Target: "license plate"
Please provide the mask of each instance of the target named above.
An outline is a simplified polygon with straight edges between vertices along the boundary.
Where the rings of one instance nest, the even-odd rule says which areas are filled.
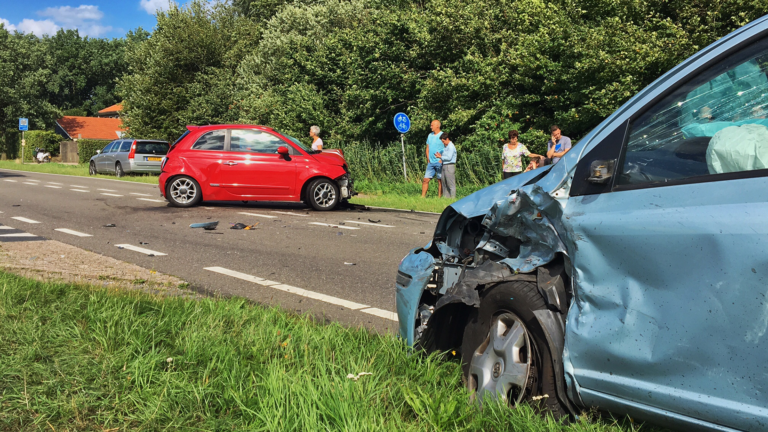
[[[162,161],[162,158],[160,157],[147,157],[146,161]]]

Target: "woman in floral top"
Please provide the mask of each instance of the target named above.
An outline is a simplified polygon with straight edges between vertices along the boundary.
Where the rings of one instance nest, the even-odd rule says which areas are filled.
[[[541,158],[542,156],[537,154],[531,153],[523,144],[518,142],[518,131],[514,130],[509,132],[509,143],[504,145],[502,154],[503,162],[503,178],[506,179],[523,172],[523,165],[522,156],[528,156],[532,158]]]

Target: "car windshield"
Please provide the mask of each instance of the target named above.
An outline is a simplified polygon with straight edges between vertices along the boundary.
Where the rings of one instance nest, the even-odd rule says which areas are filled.
[[[320,151],[312,150],[308,148],[296,138],[286,134],[281,134],[286,137],[290,140],[300,148],[309,154],[317,154],[322,152]]]

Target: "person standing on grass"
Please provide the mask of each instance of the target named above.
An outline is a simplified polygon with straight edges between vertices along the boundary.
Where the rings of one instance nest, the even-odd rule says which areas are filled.
[[[557,163],[572,147],[570,138],[566,136],[562,136],[560,129],[557,125],[550,126],[551,138],[547,143],[547,158],[551,159],[551,164]]]
[[[439,120],[432,120],[431,125],[432,133],[428,136],[426,149],[427,167],[422,186],[422,198],[426,197],[429,183],[432,178],[438,179],[438,198],[442,197],[441,169],[442,169],[440,158],[435,155],[444,151],[444,146],[440,138],[442,134],[441,129],[441,124]]]
[[[456,149],[449,136],[447,133],[442,133],[440,138],[445,150],[434,155],[439,158],[442,164],[442,185],[444,194],[443,196],[447,198],[456,198],[455,166],[457,158],[457,154]]]
[[[508,132],[509,142],[504,145],[502,153],[503,169],[503,179],[509,178],[523,172],[523,156],[528,156],[532,158],[542,158],[542,156],[537,154],[531,153],[526,146],[518,142],[519,134],[517,130],[512,130]]]
[[[313,139],[311,147],[313,151],[322,151],[323,147],[323,141],[319,136],[320,130],[319,126],[313,125],[310,129],[310,137]]]

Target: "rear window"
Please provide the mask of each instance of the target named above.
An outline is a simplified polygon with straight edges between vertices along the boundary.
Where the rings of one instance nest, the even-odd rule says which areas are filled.
[[[162,142],[136,142],[136,154],[143,154],[166,155],[170,146],[166,143]]]

